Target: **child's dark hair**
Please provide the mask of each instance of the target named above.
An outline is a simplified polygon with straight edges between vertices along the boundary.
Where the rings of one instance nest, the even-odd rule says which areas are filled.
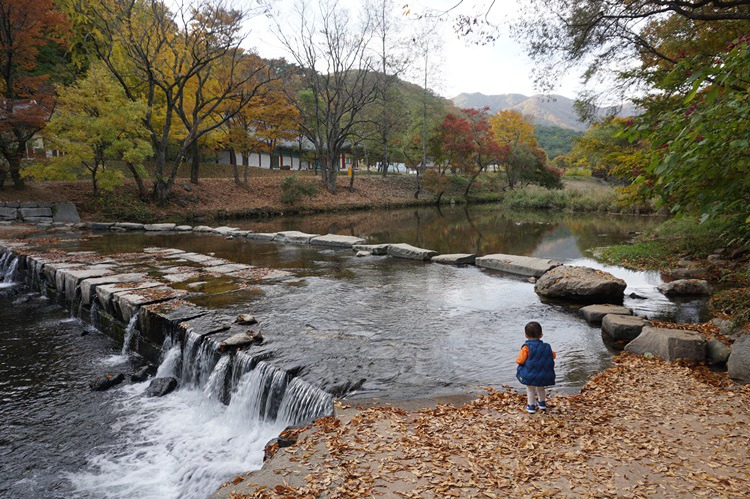
[[[533,339],[537,339],[541,338],[542,334],[542,326],[537,322],[533,321],[528,323],[525,327],[525,334],[527,338]]]

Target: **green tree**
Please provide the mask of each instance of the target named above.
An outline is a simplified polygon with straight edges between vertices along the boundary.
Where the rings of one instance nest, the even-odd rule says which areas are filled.
[[[750,136],[750,36],[745,35],[732,43],[725,52],[715,57],[711,64],[706,65],[702,56],[682,60],[670,74],[659,83],[654,98],[658,103],[637,119],[630,128],[630,140],[642,139],[650,141],[652,157],[646,173],[636,178],[636,185],[647,186],[668,207],[677,214],[699,213],[703,219],[718,218],[730,222],[733,235],[747,242],[750,238]],[[664,105],[664,93],[677,97],[669,100],[669,108]]]
[[[549,159],[553,160],[559,156],[563,156],[569,153],[573,149],[576,139],[583,136],[583,132],[568,129],[555,126],[535,125],[534,134],[540,147],[545,151]]]
[[[119,170],[109,167],[108,163],[112,161],[124,161],[134,175],[144,197],[146,193],[141,178],[143,174],[142,162],[153,153],[146,129],[141,122],[147,110],[145,103],[128,99],[122,89],[101,65],[93,65],[87,78],[71,86],[60,89],[59,108],[47,128],[53,144],[64,155],[29,168],[29,173],[37,178],[60,179],[75,179],[85,175],[91,177],[93,194],[98,195],[101,190],[109,191],[122,184],[123,176]]]

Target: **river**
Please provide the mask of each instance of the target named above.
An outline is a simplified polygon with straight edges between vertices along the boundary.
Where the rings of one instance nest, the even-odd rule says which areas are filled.
[[[93,250],[101,254],[135,252],[149,246],[172,247],[290,272],[289,277],[270,283],[260,283],[238,292],[223,292],[222,282],[209,282],[210,292],[190,294],[190,302],[234,314],[253,312],[260,320],[270,365],[299,372],[302,379],[329,392],[354,387],[349,397],[391,399],[440,396],[476,391],[478,386],[516,385],[514,359],[523,341],[523,324],[534,319],[542,323],[546,339],[558,353],[556,393],[574,392],[595,373],[610,366],[613,353],[603,342],[599,329],[585,324],[572,307],[541,302],[528,281],[470,267],[453,267],[381,257],[358,258],[350,251],[222,238],[214,235],[140,233],[68,238],[58,246],[67,251]],[[0,299],[0,416],[4,421],[0,443],[0,497],[205,497],[225,479],[261,465],[263,445],[283,428],[285,421],[266,421],[248,416],[248,403],[239,387],[228,407],[222,404],[203,386],[186,386],[164,398],[145,398],[145,384],[125,384],[107,392],[89,392],[88,381],[104,372],[131,372],[144,361],[134,354],[122,355],[122,347],[80,319],[35,294],[4,282]],[[405,242],[443,252],[509,253],[543,257],[605,269],[628,282],[627,294],[633,292],[647,299],[626,299],[626,304],[647,317],[695,322],[705,313],[703,301],[670,302],[654,289],[662,281],[658,274],[600,265],[588,257],[589,249],[626,240],[657,221],[646,218],[581,217],[532,214],[510,216],[489,205],[466,208],[416,209],[315,216],[244,224],[256,231],[296,230],[357,235],[371,242]]]

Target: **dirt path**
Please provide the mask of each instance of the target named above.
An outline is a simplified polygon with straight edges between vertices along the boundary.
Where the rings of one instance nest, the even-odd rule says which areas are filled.
[[[549,413],[525,414],[523,397],[511,392],[493,391],[459,408],[448,404],[413,412],[391,407],[337,408],[336,417],[324,418],[302,433],[296,445],[279,451],[261,471],[250,473],[224,485],[213,497],[489,497],[524,496],[669,497],[674,496],[747,497],[750,487],[750,385],[741,388],[722,375],[659,360],[625,356],[612,368],[589,382],[579,395],[552,398]]]

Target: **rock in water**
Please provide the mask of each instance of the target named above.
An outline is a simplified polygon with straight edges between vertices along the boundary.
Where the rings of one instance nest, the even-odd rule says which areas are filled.
[[[153,379],[146,391],[146,394],[150,397],[160,397],[169,394],[177,388],[178,384],[177,380],[172,377],[167,377],[163,378],[157,378]]]
[[[92,391],[104,391],[109,389],[121,383],[124,379],[124,374],[120,373],[116,375],[104,374],[106,375],[98,377],[91,381],[89,385]]]
[[[156,366],[150,365],[151,364],[144,366],[137,371],[131,375],[131,382],[142,382],[147,380],[149,376],[152,376],[156,374],[157,370]]]
[[[707,281],[699,279],[682,279],[663,284],[657,287],[659,291],[667,296],[679,296],[708,295],[711,291],[711,287]]]
[[[228,348],[239,348],[250,345],[254,343],[262,343],[264,336],[258,331],[250,329],[245,333],[236,334],[222,341],[219,347],[220,351],[223,352]]]
[[[242,314],[237,317],[235,321],[237,323],[243,325],[248,325],[255,324],[258,322],[256,318],[251,314],[247,313],[248,314]]]
[[[603,302],[622,303],[626,286],[624,281],[606,272],[586,267],[563,265],[550,270],[540,277],[535,285],[535,290],[540,296],[586,302]]]

